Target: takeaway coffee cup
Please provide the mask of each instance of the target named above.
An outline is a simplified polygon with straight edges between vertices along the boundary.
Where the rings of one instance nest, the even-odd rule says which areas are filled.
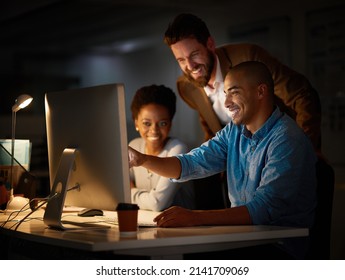
[[[139,208],[137,204],[125,203],[119,203],[116,209],[118,218],[118,222],[119,230],[121,235],[135,235],[137,231],[138,223],[138,212]]]

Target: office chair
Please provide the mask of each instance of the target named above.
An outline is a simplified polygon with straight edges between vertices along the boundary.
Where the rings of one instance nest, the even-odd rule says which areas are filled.
[[[335,181],[335,177],[334,170],[330,164],[323,158],[319,157],[316,165],[317,187],[317,204],[315,212],[315,221],[314,225],[310,231],[311,244],[310,249],[307,255],[307,259],[330,259],[330,250],[331,228],[332,216],[333,198]]]
[[[228,196],[226,181],[226,177],[220,175],[220,174],[216,174],[209,177],[198,179],[193,180],[194,185],[196,205],[196,209],[201,210],[217,209],[230,208],[230,202]]]

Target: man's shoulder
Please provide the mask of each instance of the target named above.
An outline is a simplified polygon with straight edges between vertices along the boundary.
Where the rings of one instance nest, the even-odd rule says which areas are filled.
[[[231,44],[221,45],[216,48],[216,53],[219,59],[219,60],[223,75],[227,73],[228,69],[236,65],[246,61],[270,61],[271,57],[266,50],[258,45],[250,43],[237,43],[235,44]]]
[[[182,75],[178,77],[177,82],[178,87],[179,85],[185,87],[198,88],[197,86],[190,81],[189,81],[187,77],[183,75]]]
[[[280,139],[285,142],[292,146],[297,145],[302,145],[302,143],[306,143],[311,141],[309,139],[307,136],[304,132],[291,117],[284,113],[283,112],[283,116],[276,123],[272,132],[273,136],[274,134],[275,141],[279,141],[276,139]]]
[[[232,43],[228,44],[224,44],[217,46],[216,51],[217,53],[225,50],[231,52],[236,51],[245,52],[243,51],[256,50],[262,50],[264,49],[260,46],[256,44],[252,43]]]
[[[197,94],[198,97],[200,95],[200,91],[204,91],[202,87],[199,87],[197,86],[186,78],[183,74],[182,76],[181,75],[177,80],[177,85],[178,93],[183,97],[186,95],[190,95]]]

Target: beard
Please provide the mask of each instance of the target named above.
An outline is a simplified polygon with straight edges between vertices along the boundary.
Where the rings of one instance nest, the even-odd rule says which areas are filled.
[[[211,77],[212,71],[215,63],[215,59],[213,53],[210,51],[208,51],[207,60],[205,64],[200,64],[196,66],[199,67],[204,68],[206,74],[196,79],[193,78],[191,74],[192,71],[191,71],[187,69],[185,70],[184,75],[190,82],[199,87],[206,87]]]

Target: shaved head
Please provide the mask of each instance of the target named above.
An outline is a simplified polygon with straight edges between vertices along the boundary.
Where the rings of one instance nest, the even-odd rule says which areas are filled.
[[[243,74],[246,78],[247,82],[251,83],[253,85],[266,84],[268,88],[269,93],[273,96],[274,92],[274,84],[271,72],[269,70],[265,64],[260,62],[254,61],[248,61],[239,64],[230,69],[227,75],[232,75],[230,74],[242,72]]]

